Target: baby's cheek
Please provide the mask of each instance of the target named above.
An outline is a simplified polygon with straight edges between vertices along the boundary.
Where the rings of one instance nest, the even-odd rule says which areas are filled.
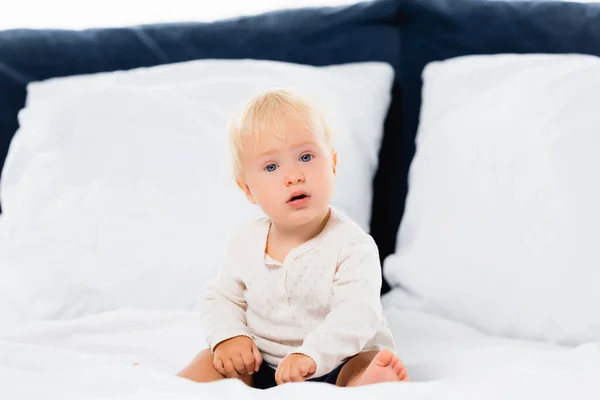
[[[274,185],[264,185],[266,186],[261,188],[261,196],[262,202],[265,206],[272,207],[276,204],[278,199],[282,196],[282,189],[274,187]]]

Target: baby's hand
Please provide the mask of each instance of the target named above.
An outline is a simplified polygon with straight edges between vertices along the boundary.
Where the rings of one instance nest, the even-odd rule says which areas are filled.
[[[311,358],[302,354],[290,354],[281,361],[275,374],[275,379],[278,385],[289,382],[301,382],[309,378],[316,370],[316,362]]]
[[[242,375],[246,374],[251,375],[258,370],[262,362],[262,358],[260,353],[253,340],[246,336],[239,336],[224,341],[217,345],[214,350],[213,364],[215,369],[224,376],[228,378],[238,378]]]

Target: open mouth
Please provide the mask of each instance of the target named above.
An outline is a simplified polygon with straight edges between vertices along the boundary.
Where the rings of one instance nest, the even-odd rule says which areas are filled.
[[[289,198],[288,203],[304,199],[309,197],[310,196],[305,193],[294,193],[290,199]]]

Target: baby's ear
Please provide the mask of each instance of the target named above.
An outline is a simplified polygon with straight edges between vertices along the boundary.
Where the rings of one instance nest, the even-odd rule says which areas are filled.
[[[256,204],[256,202],[252,194],[248,185],[243,181],[239,179],[236,182],[239,188],[243,191],[247,198],[252,204]]]
[[[337,152],[335,151],[334,150],[332,155],[333,159],[333,173],[335,176],[337,169]]]

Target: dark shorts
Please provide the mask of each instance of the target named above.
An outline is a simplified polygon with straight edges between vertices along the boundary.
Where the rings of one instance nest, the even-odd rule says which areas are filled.
[[[277,386],[275,379],[275,370],[264,361],[257,372],[253,374],[253,388],[266,389]],[[308,379],[307,382],[321,382],[335,385],[339,374],[346,362],[345,360],[343,363],[327,374],[324,375],[317,378]]]

